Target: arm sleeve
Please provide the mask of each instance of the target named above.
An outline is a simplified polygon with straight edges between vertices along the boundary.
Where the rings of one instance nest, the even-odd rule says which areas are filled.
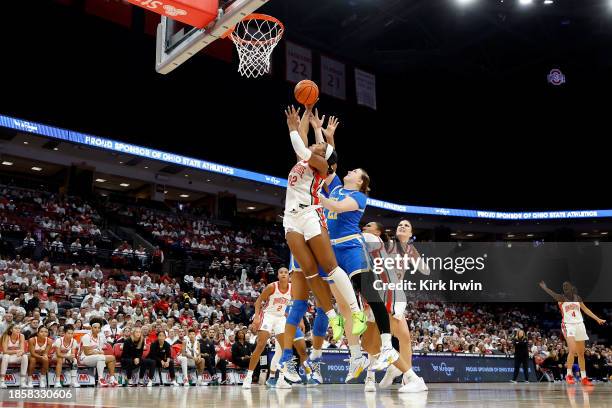
[[[294,150],[298,157],[299,157],[303,160],[309,160],[312,154],[312,153],[305,145],[297,131],[292,131],[290,134],[291,143]]]

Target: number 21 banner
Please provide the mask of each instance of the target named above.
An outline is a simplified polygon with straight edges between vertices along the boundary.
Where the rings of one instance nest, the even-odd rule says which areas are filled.
[[[287,41],[286,44],[286,79],[291,82],[296,83],[302,80],[312,78],[312,52],[311,50],[297,45]]]
[[[345,64],[324,56],[321,56],[321,84],[322,92],[328,95],[344,100],[346,99],[346,76]]]

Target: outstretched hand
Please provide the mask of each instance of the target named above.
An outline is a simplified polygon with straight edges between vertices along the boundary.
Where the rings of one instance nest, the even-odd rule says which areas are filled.
[[[545,282],[544,281],[540,281],[539,285],[542,289],[546,290],[544,289],[547,289],[547,286]]]
[[[294,131],[298,131],[299,126],[300,122],[300,109],[298,108],[297,110],[294,106],[290,106],[285,110],[285,114],[287,119],[287,124],[290,132]]]
[[[340,123],[338,119],[334,116],[330,116],[327,126],[323,131],[324,136],[329,140],[329,139],[333,139],[336,129]]]
[[[309,120],[311,125],[314,129],[321,129],[325,120],[325,115],[324,115],[320,118],[318,113],[318,109],[315,109],[314,113],[311,112],[309,116]]]

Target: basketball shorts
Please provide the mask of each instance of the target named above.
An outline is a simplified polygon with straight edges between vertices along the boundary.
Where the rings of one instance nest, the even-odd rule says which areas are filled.
[[[284,333],[284,330],[286,321],[286,317],[281,315],[276,315],[269,313],[264,313],[261,325],[259,330],[268,332],[275,335]]]
[[[360,246],[332,246],[339,266],[351,277],[359,273],[368,272],[373,270],[373,265],[365,244]]]
[[[321,234],[323,229],[327,229],[326,221],[321,208],[309,210],[298,213],[284,213],[283,226],[286,234],[290,232],[296,232],[304,236],[305,242]]]
[[[589,339],[586,330],[585,326],[583,322],[577,323],[562,323],[562,330],[565,337],[574,337],[575,341],[585,341]]]

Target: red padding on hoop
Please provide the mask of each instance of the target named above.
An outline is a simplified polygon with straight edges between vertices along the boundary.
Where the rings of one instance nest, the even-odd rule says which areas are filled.
[[[156,13],[198,28],[203,28],[215,20],[218,14],[219,4],[219,0],[126,0],[130,3]]]

